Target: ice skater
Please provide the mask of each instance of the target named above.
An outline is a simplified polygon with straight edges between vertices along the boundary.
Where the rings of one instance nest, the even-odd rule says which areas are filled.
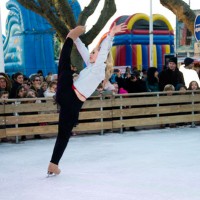
[[[88,50],[78,37],[85,32],[85,26],[78,26],[74,29],[71,30],[67,36],[61,52],[58,68],[58,79],[56,96],[56,100],[60,107],[59,119],[58,128],[58,133],[52,156],[48,168],[48,175],[54,174],[56,175],[60,174],[61,171],[58,166],[60,160],[63,154],[68,143],[69,139],[72,134],[72,130],[78,119],[79,112],[84,102],[95,90],[101,81],[107,78],[111,75],[113,66],[112,59],[110,52],[114,35],[119,32],[123,32],[127,29],[126,25],[123,23],[118,25],[114,24],[107,36],[104,40],[101,45],[97,47],[89,54]],[[73,45],[74,42],[85,63],[86,67],[80,73],[78,79],[75,81],[73,81],[73,72],[71,69],[71,62],[70,57]]]

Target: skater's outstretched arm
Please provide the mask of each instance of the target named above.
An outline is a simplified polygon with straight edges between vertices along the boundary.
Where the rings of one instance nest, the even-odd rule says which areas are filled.
[[[99,48],[98,46],[99,51],[98,55],[94,64],[93,67],[101,67],[102,60],[104,62],[105,62],[107,58],[109,52],[112,46],[112,42],[113,38],[116,33],[121,33],[126,31],[127,30],[127,26],[123,23],[122,23],[118,25],[117,26],[115,22],[114,24],[107,36],[103,41],[100,46]]]
[[[77,38],[74,42],[78,50],[86,65],[90,64],[89,63],[89,60],[90,56],[89,51],[86,47],[84,43],[79,39],[81,38]]]

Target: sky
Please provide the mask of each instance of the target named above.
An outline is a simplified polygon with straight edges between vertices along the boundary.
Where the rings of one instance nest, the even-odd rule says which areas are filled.
[[[117,8],[117,12],[115,14],[107,23],[104,29],[99,34],[94,42],[99,40],[104,33],[107,32],[112,22],[118,17],[124,15],[132,15],[136,13],[144,13],[148,15],[150,15],[150,0],[115,0]],[[164,7],[160,4],[160,0],[152,0],[152,13],[155,14],[161,14],[165,16],[169,21],[171,24],[174,29],[175,27],[175,21],[176,19],[174,14],[169,10]],[[2,33],[5,34],[5,27],[6,19],[8,14],[8,10],[7,10],[5,5],[8,0],[1,0],[0,3],[1,15],[2,29]],[[101,9],[103,6],[104,1],[102,0],[101,0],[97,9],[93,15],[89,18],[86,24],[87,28],[86,31],[90,29],[95,23],[96,21],[93,19],[98,19]],[[199,0],[183,0],[187,3],[191,2],[190,3],[191,8],[194,9],[198,9],[200,8],[199,4]],[[82,9],[89,4],[90,0],[79,0]]]
[[[127,131],[122,134],[116,132],[102,135],[97,135],[73,136],[71,139],[59,165],[61,169],[61,174],[57,176],[46,178],[47,168],[55,141],[55,137],[38,140],[31,139],[18,144],[12,143],[0,143],[0,194],[1,200],[107,200],[200,200],[200,172],[199,168],[200,164],[200,126],[194,128],[186,127],[157,129],[141,130],[134,132]]]

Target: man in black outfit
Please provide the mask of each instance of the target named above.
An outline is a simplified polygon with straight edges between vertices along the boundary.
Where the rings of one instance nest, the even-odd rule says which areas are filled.
[[[181,73],[177,67],[177,58],[175,57],[173,57],[169,59],[168,67],[162,71],[160,72],[159,77],[159,87],[160,91],[163,91],[164,87],[168,84],[172,84],[175,88],[180,84],[185,85],[185,84],[182,72]]]

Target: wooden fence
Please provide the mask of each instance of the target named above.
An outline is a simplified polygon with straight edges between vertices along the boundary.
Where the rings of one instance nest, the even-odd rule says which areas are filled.
[[[123,128],[142,126],[174,124],[175,123],[189,123],[193,124],[196,122],[200,121],[200,93],[189,91],[186,93],[174,92],[173,96],[168,96],[167,93],[162,92],[156,93],[142,93],[122,95],[117,95],[102,97],[94,97],[87,100],[84,104],[79,116],[79,125],[73,130],[80,133],[94,132],[99,131],[102,135],[105,130],[119,129],[119,132],[123,132]],[[13,136],[17,137],[23,135],[48,134],[56,134],[57,132],[58,113],[57,106],[53,104],[53,100],[51,99],[40,98],[41,103],[36,103],[32,101],[35,99],[20,99],[8,100],[6,105],[4,101],[0,100],[0,138],[3,138]]]

